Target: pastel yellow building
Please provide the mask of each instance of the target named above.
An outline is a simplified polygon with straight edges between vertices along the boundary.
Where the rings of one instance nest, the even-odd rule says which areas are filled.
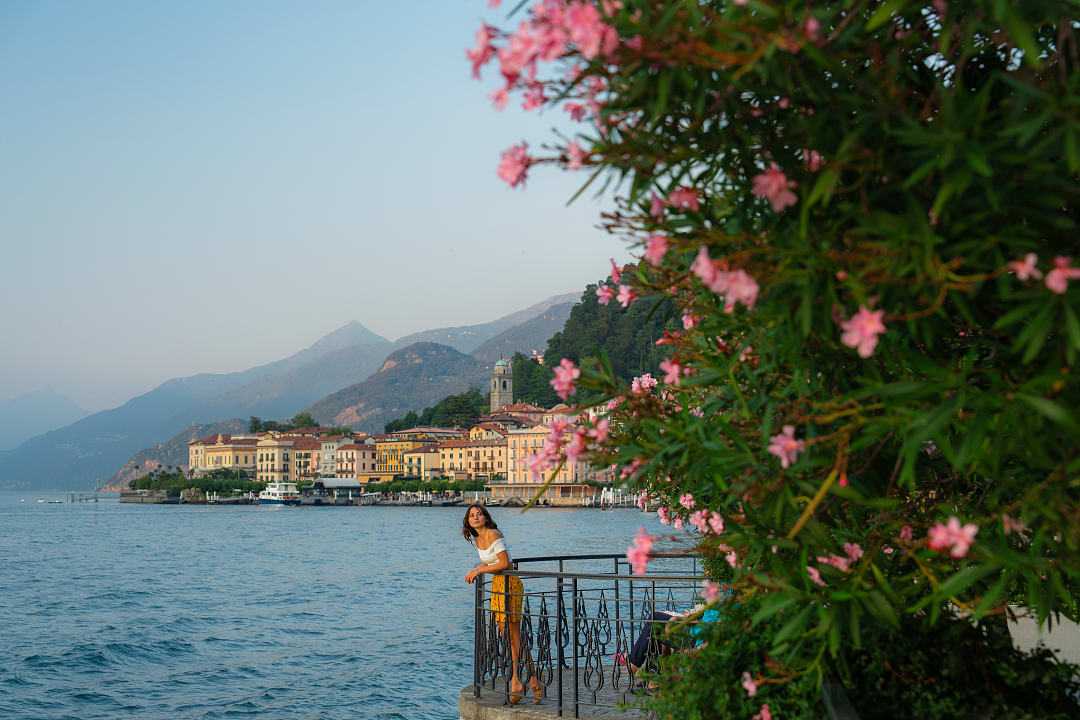
[[[551,469],[545,472],[542,477],[533,478],[527,463],[528,456],[540,453],[550,430],[547,426],[538,425],[533,427],[509,431],[507,443],[507,463],[509,468],[506,483],[495,483],[488,485],[493,497],[500,499],[516,498],[525,502],[533,498],[555,470]],[[594,488],[585,483],[594,479],[592,469],[585,463],[567,460],[556,474],[553,482],[544,492],[540,499],[551,505],[580,505],[584,498],[594,494]],[[562,413],[553,413],[557,416]]]
[[[497,439],[451,440],[439,444],[440,461],[444,474],[455,479],[473,479],[490,480],[498,476],[507,476],[507,439],[501,436]]]
[[[299,438],[289,438],[266,435],[258,440],[256,447],[257,465],[257,480],[264,483],[273,482],[295,482],[292,447]]]
[[[404,452],[405,476],[411,478],[419,478],[425,480],[430,480],[442,476],[442,469],[440,449],[438,444],[429,444]]]
[[[230,469],[254,473],[256,466],[256,445],[259,438],[252,436],[234,436],[227,434],[216,434],[188,442],[189,459],[188,468],[196,474],[201,474],[219,469]]]
[[[380,435],[375,438],[375,444],[377,452],[377,473],[391,478],[405,475],[405,470],[404,453],[431,443],[429,439],[415,439],[401,438],[395,435]]]
[[[469,431],[469,440],[505,440],[508,431],[503,425],[493,422],[485,422],[474,426]]]

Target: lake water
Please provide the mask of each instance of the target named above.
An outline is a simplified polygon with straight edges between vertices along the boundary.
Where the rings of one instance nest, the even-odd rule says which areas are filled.
[[[478,558],[459,534],[464,508],[296,508],[121,505],[113,498],[94,504],[38,504],[36,497],[67,497],[0,492],[0,711],[3,719],[224,718],[403,718],[409,720],[457,718],[456,695],[472,679],[472,590],[462,579]],[[624,551],[639,526],[659,531],[655,517],[628,510],[602,513],[590,510],[518,510],[492,509],[514,556]]]

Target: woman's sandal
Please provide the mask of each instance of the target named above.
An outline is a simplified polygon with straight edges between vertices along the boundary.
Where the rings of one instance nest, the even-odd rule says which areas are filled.
[[[534,697],[533,704],[540,704],[542,700],[544,690],[543,685],[534,679],[535,680],[531,684],[531,689]]]
[[[508,698],[509,705],[516,705],[522,700],[524,692],[524,687],[520,690],[510,690]]]

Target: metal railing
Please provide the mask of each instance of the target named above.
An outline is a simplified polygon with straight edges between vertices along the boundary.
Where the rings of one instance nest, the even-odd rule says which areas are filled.
[[[688,612],[697,605],[704,576],[699,557],[687,554],[655,553],[646,575],[633,575],[624,555],[605,554],[522,558],[512,561],[513,569],[503,573],[504,581],[495,575],[481,574],[475,582],[474,697],[495,693],[508,703],[514,695],[511,685],[515,675],[523,687],[521,703],[532,705],[534,678],[542,685],[543,704],[558,715],[587,716],[597,710],[636,705],[648,689],[640,678],[642,670],[657,671],[660,655],[674,650],[657,630],[665,616]],[[522,587],[517,589],[512,578],[520,579]]]

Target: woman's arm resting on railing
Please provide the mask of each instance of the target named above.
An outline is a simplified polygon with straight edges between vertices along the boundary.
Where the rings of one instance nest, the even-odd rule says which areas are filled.
[[[498,574],[510,567],[510,561],[507,551],[501,551],[497,557],[497,562],[490,564],[479,564],[467,573],[464,580],[469,584],[473,583],[477,576],[483,573]]]

